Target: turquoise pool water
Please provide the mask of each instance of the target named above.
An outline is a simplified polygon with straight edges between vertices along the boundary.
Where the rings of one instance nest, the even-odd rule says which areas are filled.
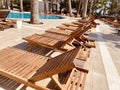
[[[26,19],[30,19],[30,13],[26,13],[16,12],[10,12],[7,18],[19,18]],[[42,19],[63,19],[63,17],[59,16],[51,15],[47,15],[43,14],[45,15],[39,14],[39,18]]]

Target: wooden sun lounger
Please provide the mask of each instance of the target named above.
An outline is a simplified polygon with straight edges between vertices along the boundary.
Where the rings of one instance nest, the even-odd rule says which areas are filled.
[[[86,21],[81,20],[77,21],[81,23],[82,22],[86,23],[84,22],[88,23],[91,23],[91,26],[94,28],[101,23],[96,23],[94,20],[96,19],[90,19],[88,20],[84,20]]]
[[[58,29],[52,28],[45,31],[48,32],[64,35],[68,35],[68,36],[73,34],[71,33],[73,33],[78,30],[85,29],[83,28],[87,26],[91,24],[85,24],[80,27],[67,26],[65,27],[66,26],[62,27],[61,26],[57,28],[61,28],[63,29]],[[73,31],[72,28],[68,29],[70,28],[68,27],[73,27]]]
[[[5,26],[6,27],[14,27],[15,23],[14,23],[11,21],[3,21],[5,22],[0,22],[0,24]]]
[[[72,43],[74,39],[75,36],[79,35],[79,36],[81,35],[90,28],[89,26],[87,27],[83,30],[79,30],[74,32],[72,35],[68,36],[61,35],[52,33],[49,33],[45,34],[47,33],[41,34],[34,34],[30,36],[28,36],[24,38],[23,39],[27,41],[28,41],[29,45],[29,46],[28,50],[31,51],[34,45],[35,47],[36,45],[45,47],[50,48],[54,50],[64,51],[68,51],[76,47],[76,45],[75,47]],[[79,59],[87,60],[88,56],[86,56],[85,57],[84,52],[90,53],[90,52],[83,50],[82,50],[80,54],[82,56],[78,58],[81,58]],[[81,46],[80,42],[79,45],[80,46]],[[44,36],[47,35],[49,36]],[[62,39],[63,38],[65,39]]]
[[[63,25],[68,26],[79,27],[79,26],[79,25],[78,25],[71,23],[62,23]],[[80,27],[82,26],[80,24],[80,26]]]
[[[71,35],[73,31],[69,30],[61,30],[56,28],[52,28],[47,30],[44,32],[49,32],[59,34],[64,35],[68,35],[69,37],[70,33]]]
[[[82,36],[78,38],[79,37],[75,37],[76,40],[81,41],[82,41],[83,45],[87,47],[92,48],[90,47],[95,48],[96,47],[95,42],[96,41],[85,37],[82,35]]]
[[[80,37],[77,37],[77,40],[83,42],[85,46],[90,47],[91,47],[95,48],[96,46],[95,47],[95,42],[94,41],[96,40],[92,40],[88,38],[85,38],[84,35],[87,35],[89,34],[85,32],[83,36],[82,34]],[[58,27],[59,28],[63,28],[61,27],[63,26],[64,29],[66,30],[66,29],[70,30],[67,28],[65,28],[69,26],[64,26],[63,25],[62,26]],[[76,28],[75,26],[74,28]],[[77,27],[77,29],[78,29],[78,28]],[[76,39],[76,38],[75,37],[75,39]],[[79,38],[81,39],[78,39]]]
[[[0,30],[4,30],[4,29],[9,27],[13,27],[15,23],[14,24],[13,20],[7,20],[9,19],[6,20],[7,17],[10,11],[11,10],[0,10],[0,25],[4,26],[2,27],[0,27]]]
[[[47,33],[47,35],[46,35],[46,33],[44,35],[47,36],[48,35],[48,37],[57,38],[57,39],[60,39],[63,40],[64,39],[64,40],[68,38],[67,36],[72,35],[72,34],[75,30],[72,31],[71,33],[68,33],[68,30],[65,29],[65,30],[60,30],[60,29],[57,29],[55,30],[55,29],[46,30]],[[94,49],[96,46],[95,46],[95,42],[93,40],[90,40],[87,38],[85,39],[85,38],[83,38],[83,35],[80,35],[79,37],[77,37],[75,39],[77,39],[79,42],[82,42],[82,44],[84,44],[85,46],[89,47],[90,49],[92,46]],[[77,30],[80,30],[80,28],[77,27]],[[60,37],[59,36],[62,36],[62,38]],[[55,37],[53,37],[53,34]],[[57,37],[57,35],[60,35]],[[65,26],[66,28],[67,26]],[[81,28],[82,30],[83,28]],[[80,38],[79,40],[78,38]],[[48,35],[49,32],[49,35]],[[81,36],[82,36],[82,39]],[[76,28],[76,27],[75,28]],[[85,33],[84,33],[85,34]],[[50,35],[51,34],[51,35]],[[55,35],[56,35],[56,36]],[[64,35],[64,36],[63,35]],[[65,37],[65,38],[64,37]]]
[[[85,65],[84,64],[83,62],[82,66],[80,62],[77,61],[81,61],[77,59],[80,48],[76,48],[72,50],[62,54],[50,59],[47,57],[35,54],[25,51],[9,47],[1,50],[0,51],[0,75],[1,75],[14,80],[20,83],[24,84],[33,88],[37,90],[50,90],[49,88],[35,84],[35,82],[42,80],[49,77],[52,79],[61,90],[73,90],[72,88],[80,88],[83,90],[85,83],[86,75],[88,72],[88,70],[81,68]],[[64,77],[63,81],[67,79],[65,78],[69,78],[68,79],[67,83],[62,83],[58,80],[59,78],[60,77],[56,78],[55,75],[63,73],[64,72],[66,72],[67,77],[65,77]],[[76,83],[76,79],[78,78],[78,80]],[[72,86],[71,89],[70,88],[70,86]],[[72,70],[72,72],[69,71]],[[77,90],[79,89],[75,89]]]
[[[68,39],[69,39],[70,36],[68,35],[58,34],[50,32],[46,32],[42,34],[40,34],[40,35],[52,38],[65,41]]]
[[[75,22],[71,22],[74,24],[79,25],[79,27],[80,27],[87,23],[88,22],[84,23],[80,22],[81,21],[77,21]]]
[[[63,23],[63,25],[67,26],[80,27],[82,27],[85,23],[85,25],[91,23],[92,28],[93,27],[97,27],[95,26],[100,24],[97,23],[93,21],[95,20],[89,20],[82,22],[82,20],[79,21],[78,19],[78,21],[70,23]]]
[[[69,30],[74,31],[79,29],[81,27],[75,27],[69,26],[62,25],[55,27],[58,28],[62,30]],[[85,35],[89,35],[89,31],[88,33],[89,29],[88,31],[83,34]]]
[[[78,29],[80,27],[75,27],[69,26],[62,25],[55,27],[58,28],[62,30],[69,30],[74,31]]]
[[[69,36],[63,35],[60,34],[60,35],[59,34],[55,34],[55,33],[48,33],[47,31],[46,33],[43,34],[41,34],[42,36],[50,37],[50,38],[54,38],[59,40],[63,40],[66,41],[69,38]],[[90,50],[86,50],[86,49],[84,49],[84,47],[82,48],[81,52],[79,52],[80,54],[79,55],[81,56],[79,58],[83,60],[87,60],[88,57],[90,56]],[[77,46],[75,45],[76,43],[74,44],[74,41],[72,42],[72,44],[77,47],[77,46],[80,46],[83,45],[83,43],[80,45],[80,42],[77,41]],[[91,44],[86,45],[87,43],[86,42],[84,46],[87,46],[86,48],[88,47],[90,47]],[[91,41],[95,41],[90,39],[89,41],[91,40]],[[84,39],[86,39],[85,36]],[[83,36],[82,36],[83,37]],[[88,41],[88,40],[87,41]],[[82,42],[82,41],[81,41]],[[84,42],[85,42],[85,41]],[[89,46],[88,46],[89,45]]]
[[[43,35],[44,36],[57,39],[59,40],[63,40],[66,41],[69,37],[70,36],[56,34],[52,33],[47,33],[47,32],[41,35]],[[79,56],[80,54],[79,59],[86,60],[87,60],[88,56],[89,58],[90,51],[89,51],[85,49],[84,50],[84,46],[81,51],[82,52],[78,52],[80,53]],[[80,46],[80,44],[81,43],[77,42],[77,46],[75,47]],[[74,40],[72,44],[74,45]],[[89,47],[90,47],[90,46],[89,45]],[[87,47],[86,46],[86,48],[87,48]]]
[[[62,25],[55,27],[58,28],[61,30],[69,30],[73,31],[78,30],[83,27],[84,27],[84,25],[80,27],[75,27],[69,26]],[[89,32],[88,31],[84,33],[84,35],[88,35]],[[55,32],[54,30],[53,32]],[[52,33],[52,30],[51,31]]]
[[[79,21],[70,22],[72,23],[68,23],[62,24],[68,26],[72,26],[77,27],[75,26],[81,27],[90,23],[93,24],[91,23],[95,21],[93,20],[77,20]]]
[[[27,41],[28,41],[29,45],[29,46],[28,50],[31,51],[32,51],[33,46],[37,46],[38,45],[49,48],[56,50],[56,49],[62,51],[66,51],[69,49],[65,49],[64,46],[66,44],[65,41],[60,40],[53,38],[48,37],[40,35],[41,34],[35,34],[22,38]]]
[[[22,38],[27,41],[28,41],[28,42],[30,46],[29,47],[29,51],[31,51],[33,46],[38,45],[49,48],[56,50],[54,49],[58,50],[65,51],[69,50],[69,48],[65,49],[64,46],[66,45],[70,45],[70,43],[78,33],[80,37],[80,35],[81,35],[89,29],[85,29],[83,30],[76,30],[76,31],[71,34],[73,35],[70,35],[68,39],[66,41],[60,40],[54,38],[50,38],[48,35],[48,37],[40,35],[41,34],[34,34],[30,36],[29,36]],[[73,50],[74,46],[73,45],[70,49],[72,48]],[[89,28],[89,27],[90,26],[86,27]]]
[[[117,22],[113,24],[116,28],[120,28],[120,22]]]
[[[0,10],[0,21],[5,21],[10,11],[11,10]]]

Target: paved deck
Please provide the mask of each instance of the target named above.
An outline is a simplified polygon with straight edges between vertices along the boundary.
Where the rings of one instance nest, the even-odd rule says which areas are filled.
[[[96,41],[96,47],[95,49],[91,49],[91,53],[90,57],[86,63],[85,68],[89,69],[89,74],[88,74],[85,86],[85,90],[120,90],[120,57],[119,59],[120,53],[120,35],[118,35],[116,30],[112,27],[109,25],[104,23],[104,22],[97,20],[100,24],[98,27],[91,32],[90,37],[95,39]],[[59,25],[64,22],[71,22],[75,20],[73,19],[66,19],[62,20],[40,20],[45,24],[33,25],[26,23],[23,22],[23,25],[21,29],[12,28],[4,30],[5,31],[0,31],[0,49],[10,46],[25,50],[27,49],[28,45],[23,39],[22,41],[22,37],[36,33],[44,33],[44,30],[55,27]],[[33,90],[32,88],[28,87],[27,87],[22,84],[17,83],[11,80],[5,79],[5,78],[0,76],[0,90]],[[32,52],[35,53],[42,55],[51,56],[59,54],[59,52],[55,52],[55,53],[51,55],[51,51],[51,50],[46,48],[40,47],[35,47]],[[51,79],[48,79],[44,80],[39,82],[39,83],[46,86],[50,80]],[[2,81],[4,82],[1,82]]]
[[[91,56],[88,61],[86,66],[88,66],[90,72],[89,73],[87,81],[86,90],[120,90],[120,57],[119,59],[120,53],[120,35],[117,34],[117,32],[114,27],[113,27],[109,25],[104,23],[104,22],[96,20],[101,24],[96,28],[96,31],[92,33],[91,32],[91,37],[95,38],[96,39],[96,43],[97,47],[94,49],[92,49]]]

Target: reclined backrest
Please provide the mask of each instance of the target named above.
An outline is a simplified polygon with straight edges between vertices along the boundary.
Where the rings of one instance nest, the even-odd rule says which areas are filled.
[[[64,53],[58,56],[56,56],[56,57],[49,60],[38,70],[37,71],[35,75],[31,78],[29,80],[34,82],[45,78],[50,77],[55,74],[56,74],[67,71],[68,70],[70,70],[75,67],[75,63],[74,63],[77,57],[78,53],[80,49],[80,47],[76,48],[67,52]]]
[[[74,31],[71,35],[65,42],[66,43],[64,43],[60,46],[64,46],[65,44],[70,42],[73,38],[78,37],[79,37],[89,29],[91,28],[90,24],[86,25],[81,28],[79,28],[79,30]]]

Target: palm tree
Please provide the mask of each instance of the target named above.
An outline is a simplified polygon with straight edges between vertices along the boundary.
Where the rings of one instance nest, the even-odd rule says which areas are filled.
[[[77,12],[77,16],[80,12],[80,10],[82,1],[80,0],[79,0]]]
[[[41,23],[39,21],[39,17],[38,4],[38,0],[32,0],[30,1],[31,9],[31,14],[30,23],[32,24],[36,24]]]
[[[23,12],[23,0],[20,0],[20,12]]]
[[[95,0],[90,0],[89,12],[88,15],[91,15],[93,10],[92,11],[93,1]]]
[[[59,2],[60,6],[59,9],[60,7],[60,11],[59,11],[61,15],[62,11],[61,11],[63,7],[62,3],[63,5],[63,1],[61,0]]]
[[[83,5],[82,17],[85,18],[87,17],[87,12],[88,0],[84,0]]]
[[[52,13],[53,9],[53,0],[51,0],[50,7],[50,13]]]
[[[116,0],[112,0],[112,4],[110,9],[110,13],[116,17],[117,19],[120,15],[120,1]]]
[[[68,4],[69,8],[70,16],[72,16],[72,11],[71,0],[68,0]]]
[[[46,0],[44,0],[44,13],[46,14],[47,13],[46,4]]]
[[[13,9],[13,0],[10,1],[10,7],[12,11]]]
[[[6,0],[5,3],[5,9],[9,9],[9,4],[8,6],[9,0]]]
[[[0,8],[4,7],[3,6],[3,0],[0,0]]]

